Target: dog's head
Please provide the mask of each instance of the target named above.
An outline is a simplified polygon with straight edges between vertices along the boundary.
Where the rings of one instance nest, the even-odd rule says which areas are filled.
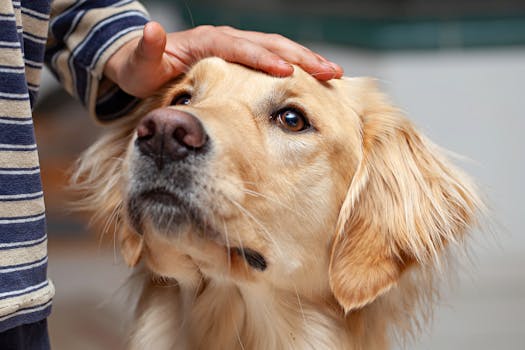
[[[352,78],[320,82],[297,68],[292,78],[276,78],[215,58],[202,60],[182,77],[145,102],[134,115],[122,121],[84,156],[80,164],[79,177],[90,193],[86,200],[104,218],[117,211],[120,221],[120,237],[123,254],[132,266],[142,255],[147,266],[156,273],[191,283],[200,278],[225,279],[235,283],[260,282],[279,289],[294,290],[304,295],[333,295],[345,311],[364,306],[396,285],[405,271],[414,266],[435,264],[447,245],[461,241],[467,229],[475,223],[475,214],[480,204],[470,180],[448,163],[437,148],[424,138],[398,110],[392,107],[370,79]]]

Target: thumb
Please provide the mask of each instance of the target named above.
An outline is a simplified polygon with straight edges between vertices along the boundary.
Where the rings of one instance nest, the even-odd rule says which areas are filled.
[[[159,23],[155,22],[148,22],[144,28],[143,32],[143,36],[139,42],[135,52],[139,63],[144,60],[147,61],[161,61],[165,48],[167,40],[167,36],[165,30]]]

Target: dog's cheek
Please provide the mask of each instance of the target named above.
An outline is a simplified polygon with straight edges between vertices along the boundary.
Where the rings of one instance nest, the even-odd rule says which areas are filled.
[[[295,134],[279,130],[276,126],[269,129],[267,138],[264,146],[268,153],[270,159],[276,163],[276,167],[296,167],[302,165],[313,163],[318,156],[323,152],[323,147],[320,146],[314,132]]]

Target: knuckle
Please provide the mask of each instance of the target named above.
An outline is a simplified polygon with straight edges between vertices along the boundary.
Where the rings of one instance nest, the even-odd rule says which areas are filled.
[[[214,31],[215,29],[215,27],[211,25],[199,25],[193,29],[196,33],[203,34],[208,34]]]
[[[251,42],[243,38],[237,37],[229,37],[228,35],[224,35],[224,36],[228,36],[228,41],[229,41],[236,47],[240,50],[246,50],[250,48],[251,44]]]
[[[269,39],[277,41],[287,41],[290,39],[288,39],[284,36],[280,34],[276,33],[269,33],[268,36]]]
[[[226,32],[230,32],[234,30],[235,30],[232,26],[226,25],[222,25],[215,28],[219,29],[218,30]]]

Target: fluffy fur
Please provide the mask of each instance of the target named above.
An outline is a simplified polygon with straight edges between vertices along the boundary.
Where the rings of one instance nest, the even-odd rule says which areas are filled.
[[[371,78],[348,78],[321,83],[297,68],[292,78],[275,78],[214,58],[201,61],[185,75],[145,101],[135,113],[109,127],[109,131],[81,157],[75,179],[76,185],[85,195],[82,205],[94,212],[97,219],[114,221],[123,256],[130,266],[135,266],[142,285],[129,343],[129,349],[387,349],[396,334],[402,337],[418,332],[427,319],[437,296],[437,286],[452,248],[463,246],[467,232],[473,227],[482,204],[470,179],[450,163],[378,90]],[[137,125],[144,116],[158,108],[172,108],[190,113],[199,119],[210,138],[211,150],[204,155],[170,165],[161,172],[141,156],[135,143]],[[187,201],[186,206],[197,212],[178,220],[169,205],[151,203],[138,205],[130,214],[130,206],[148,186],[159,186]],[[313,128],[297,133],[286,130],[271,116],[289,105],[304,112]],[[269,266],[263,271],[253,268],[234,248],[247,248],[260,252]],[[169,106],[172,100],[181,94],[192,95],[189,105]]]

